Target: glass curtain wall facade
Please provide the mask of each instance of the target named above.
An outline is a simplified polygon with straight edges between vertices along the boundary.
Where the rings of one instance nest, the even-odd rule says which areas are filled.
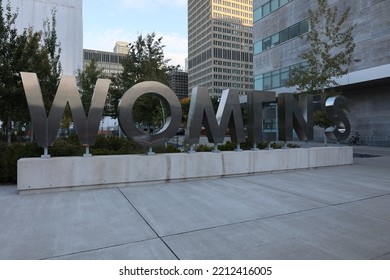
[[[211,96],[219,96],[224,89],[237,89],[240,93],[244,95],[253,89],[253,0],[234,0],[230,1],[218,0],[188,0],[188,68],[189,94],[191,94],[193,88],[199,86],[206,86]]]
[[[300,37],[311,30],[308,21],[308,10],[317,8],[317,1],[311,0],[254,0],[254,74],[256,90],[274,90],[278,92],[294,90],[283,87],[289,76],[290,70],[297,66],[306,66],[305,61],[300,60],[299,54],[309,49],[309,43]],[[367,81],[373,78],[385,78],[384,72],[377,67],[386,68],[390,61],[389,46],[390,30],[388,16],[390,8],[387,0],[373,1],[375,0],[362,1],[327,0],[330,6],[337,6],[340,15],[345,9],[350,8],[350,15],[347,21],[347,25],[355,24],[354,35],[354,41],[356,45],[353,62],[346,77],[342,77],[339,82],[343,84],[348,84]],[[361,75],[362,71],[370,75],[365,76]]]
[[[346,0],[328,0],[330,7],[337,7],[340,15],[348,8],[350,8],[349,16],[346,22],[346,26],[355,25],[353,35],[355,45],[354,58],[347,75],[334,79],[340,86],[335,89],[347,98],[350,111],[348,115],[351,123],[351,136],[358,132],[363,144],[372,145],[390,146],[390,24],[389,19],[390,9],[389,0],[350,1]],[[317,6],[317,0],[254,0],[254,68],[255,90],[274,90],[277,94],[285,92],[296,92],[294,87],[284,87],[293,67],[308,67],[307,62],[300,59],[299,55],[309,49],[309,42],[299,36],[311,31],[307,23],[309,9],[315,10]]]

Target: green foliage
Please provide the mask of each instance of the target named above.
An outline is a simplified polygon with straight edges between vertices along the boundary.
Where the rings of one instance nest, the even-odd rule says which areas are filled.
[[[113,75],[111,78],[112,83],[110,88],[108,100],[110,105],[109,108],[108,115],[117,119],[119,113],[118,110],[118,103],[124,93],[133,86],[138,83],[145,81],[157,81],[167,85],[169,81],[169,74],[179,67],[177,66],[168,66],[169,60],[165,59],[163,50],[165,46],[162,43],[162,37],[156,39],[156,34],[152,33],[145,36],[140,35],[135,42],[131,43],[129,53],[122,62],[123,72]],[[160,110],[166,110],[160,104],[160,102],[149,98],[140,101],[143,107],[142,109],[137,109],[137,106],[134,106],[134,115],[140,117],[140,114],[149,114],[148,120],[152,119],[157,105],[161,107]]]
[[[92,147],[92,155],[109,155],[130,154],[145,153],[146,150],[140,145],[134,142],[122,137],[115,137],[117,136],[110,137],[98,136],[94,147]]]
[[[333,126],[334,124],[328,119],[327,114],[325,109],[317,109],[319,110],[315,110],[313,114],[314,124],[315,125],[322,128],[325,128]],[[326,99],[333,96],[339,95],[341,93],[334,90],[326,90],[324,94],[323,95],[325,99]]]
[[[311,30],[304,37],[308,42],[310,46],[308,51],[302,53],[299,57],[307,63],[307,67],[296,67],[290,75],[290,79],[287,83],[287,86],[297,86],[298,91],[313,94],[322,93],[325,88],[339,85],[332,79],[339,77],[348,73],[348,68],[353,59],[353,54],[355,46],[352,35],[354,26],[344,27],[349,16],[350,8],[348,8],[339,16],[338,7],[330,7],[327,0],[317,0],[318,6],[316,10],[309,10],[308,15]]]
[[[187,122],[189,111],[191,99],[190,97],[187,97],[182,99],[181,98],[180,102],[182,110],[182,121],[185,125]]]
[[[156,153],[180,153],[181,151],[177,148],[173,146],[168,144],[167,146],[163,145],[153,148],[153,151]]]
[[[85,112],[88,114],[90,107],[92,98],[95,88],[96,83],[99,78],[106,78],[102,70],[98,70],[96,62],[93,58],[89,64],[84,70],[78,69],[76,73],[76,78],[78,87],[81,97]]]
[[[10,145],[2,141],[0,143],[0,183],[16,183],[17,177],[17,161],[22,158],[35,157],[40,157],[43,153],[43,149],[34,142],[18,143],[13,143]],[[125,138],[115,137],[111,137],[97,136],[96,144],[92,149],[92,155],[107,155],[130,154],[136,154],[145,153],[146,149],[139,145]],[[71,134],[69,137],[56,139],[54,146],[49,148],[49,154],[54,157],[77,156],[82,156],[85,152],[78,139],[77,135]],[[160,149],[161,152],[175,152],[176,150],[170,147]]]
[[[15,143],[11,145],[4,142],[0,142],[0,183],[16,183],[17,173],[17,162],[20,158],[31,157],[35,157],[40,156],[44,151],[34,143]]]
[[[237,144],[230,141],[227,141],[226,143],[219,145],[218,144],[218,149],[221,151],[233,151],[237,148]]]
[[[56,41],[57,37],[55,29],[56,25],[55,16],[55,11],[52,12],[52,19],[44,22],[43,31],[36,32],[31,29],[26,29],[17,31],[15,25],[15,21],[18,15],[12,12],[9,0],[3,9],[3,1],[0,0],[0,103],[0,119],[3,123],[3,129],[9,136],[10,142],[11,122],[20,122],[24,123],[29,121],[29,115],[27,103],[21,81],[20,72],[35,72],[40,80],[44,103],[47,109],[50,107],[56,91],[61,70],[61,66],[59,62],[60,54],[60,48]]]
[[[200,144],[202,145],[197,145],[195,151],[198,152],[209,152],[213,150],[213,148],[207,145]]]

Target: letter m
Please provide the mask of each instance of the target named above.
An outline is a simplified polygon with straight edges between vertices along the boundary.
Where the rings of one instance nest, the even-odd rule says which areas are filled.
[[[26,96],[29,109],[35,137],[39,146],[46,147],[52,146],[57,136],[63,114],[67,104],[69,104],[74,122],[81,144],[85,146],[94,146],[99,126],[101,120],[110,82],[110,80],[104,79],[99,79],[96,84],[88,115],[87,117],[85,113],[77,86],[75,77],[71,76],[63,76],[61,80],[48,117],[44,106],[42,94],[37,75],[34,73],[21,72],[22,81]]]
[[[189,113],[187,127],[187,141],[190,145],[199,143],[199,141],[202,124],[204,125],[209,142],[215,144],[222,143],[224,139],[226,129],[229,128],[232,141],[237,143],[241,143],[245,142],[245,135],[242,115],[238,92],[237,90],[224,90],[221,97],[218,109],[215,115],[211,100],[205,87],[198,87],[193,89],[192,93]]]

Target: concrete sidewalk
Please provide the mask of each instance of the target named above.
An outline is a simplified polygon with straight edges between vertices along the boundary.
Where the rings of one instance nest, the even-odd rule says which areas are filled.
[[[354,153],[377,155],[382,157],[356,157],[354,165],[243,177],[229,178],[94,190],[26,195],[17,195],[16,186],[0,186],[0,259],[305,259],[390,259],[390,148],[356,147]]]

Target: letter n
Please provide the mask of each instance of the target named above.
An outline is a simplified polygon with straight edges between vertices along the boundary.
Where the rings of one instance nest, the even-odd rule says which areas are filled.
[[[63,114],[68,103],[72,113],[73,119],[81,144],[85,146],[93,146],[95,142],[108,91],[110,80],[104,79],[99,79],[96,84],[89,111],[88,117],[86,116],[76,82],[75,77],[71,76],[63,76],[61,80],[48,117],[44,106],[42,94],[37,75],[34,73],[21,72],[22,81],[26,96],[35,135],[38,145],[44,147],[52,146],[57,136]]]
[[[276,132],[265,132],[263,123],[265,119],[272,120],[276,119],[276,109],[269,106],[267,108],[263,108],[265,104],[276,103],[276,96],[275,92],[261,91],[253,91],[249,92],[247,96],[248,100],[247,104],[248,108],[248,137],[250,141],[254,144],[264,141],[276,141]]]
[[[284,141],[293,141],[293,129],[294,129],[300,141],[307,140],[313,140],[313,96],[304,94],[299,95],[299,99],[295,101],[294,95],[290,93],[282,93],[278,95],[278,110],[279,132],[279,140]]]

